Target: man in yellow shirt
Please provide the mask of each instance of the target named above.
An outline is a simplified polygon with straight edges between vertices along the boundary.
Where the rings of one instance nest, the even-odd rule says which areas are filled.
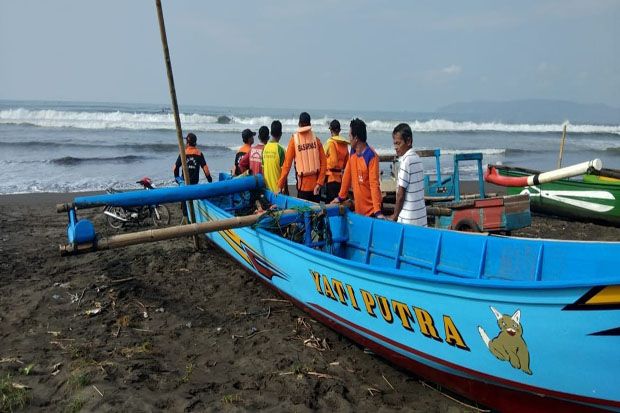
[[[285,152],[283,147],[279,144],[282,134],[282,123],[278,120],[274,120],[271,124],[271,139],[264,147],[262,155],[262,165],[263,175],[267,188],[277,194],[279,190],[278,183],[281,173],[282,166],[285,158]]]

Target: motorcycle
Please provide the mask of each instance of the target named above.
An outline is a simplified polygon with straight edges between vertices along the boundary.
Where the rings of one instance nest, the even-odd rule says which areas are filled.
[[[170,213],[168,209],[165,205],[152,205],[128,208],[106,205],[103,211],[109,226],[114,229],[120,229],[128,225],[144,225],[165,226],[170,223]],[[135,183],[142,185],[145,190],[154,189],[151,178],[145,177]],[[110,194],[122,192],[113,188],[109,188],[105,191]]]

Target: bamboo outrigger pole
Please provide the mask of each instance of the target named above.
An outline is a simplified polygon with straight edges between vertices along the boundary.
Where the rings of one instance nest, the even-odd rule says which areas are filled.
[[[186,186],[190,184],[184,144],[176,94],[170,56],[169,51],[161,2],[161,0],[156,0],[156,4],[161,38],[164,56],[166,67],[173,112],[176,128],[179,151],[181,159],[184,179]],[[193,202],[188,202],[191,222],[196,222]],[[194,235],[194,243],[196,250],[198,247],[198,237]]]
[[[149,230],[132,233],[117,235],[82,244],[72,244],[60,245],[60,252],[62,256],[79,254],[97,251],[101,251],[125,247],[127,246],[160,241],[192,235],[196,236],[201,234],[249,226],[257,223],[265,217],[275,219],[267,212],[258,214],[184,225],[166,228]],[[345,203],[337,205],[331,205],[324,209],[318,206],[309,207],[316,212],[324,211],[329,215],[344,215],[350,204]],[[278,211],[280,222],[287,218],[294,218],[304,213],[293,209]]]

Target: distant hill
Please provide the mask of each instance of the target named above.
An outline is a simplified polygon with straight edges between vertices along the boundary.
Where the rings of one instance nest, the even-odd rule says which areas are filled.
[[[436,111],[440,114],[446,115],[457,120],[492,121],[527,123],[561,123],[568,119],[571,123],[590,124],[620,124],[620,109],[603,104],[581,104],[568,101],[537,99],[527,99],[529,100],[497,101],[477,101],[456,103],[441,107]]]

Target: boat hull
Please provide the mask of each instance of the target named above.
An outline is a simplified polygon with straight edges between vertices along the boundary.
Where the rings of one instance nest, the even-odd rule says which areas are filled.
[[[278,237],[262,229],[241,228],[206,235],[216,244],[263,281],[319,320],[398,365],[482,404],[503,411],[541,411],[559,407],[568,412],[602,408],[620,410],[620,394],[614,383],[614,374],[620,367],[620,360],[613,353],[620,327],[620,305],[588,307],[587,300],[601,293],[600,287],[582,286],[531,289],[525,288],[511,289],[491,284],[486,288],[440,278],[432,279],[411,273],[399,275],[376,266],[362,264],[323,253]],[[195,201],[199,222],[229,217],[226,212],[207,201]],[[524,329],[510,337],[498,325],[505,317],[519,320]],[[503,355],[494,347],[501,342],[514,350]],[[612,297],[620,287],[611,286]]]
[[[530,207],[533,212],[587,221],[620,226],[620,187],[617,183],[596,178],[587,178],[583,181],[565,179],[533,186],[523,187],[507,187],[507,193],[511,195],[528,193],[530,197]],[[517,170],[497,168],[501,175],[514,177],[527,176],[531,174]]]

